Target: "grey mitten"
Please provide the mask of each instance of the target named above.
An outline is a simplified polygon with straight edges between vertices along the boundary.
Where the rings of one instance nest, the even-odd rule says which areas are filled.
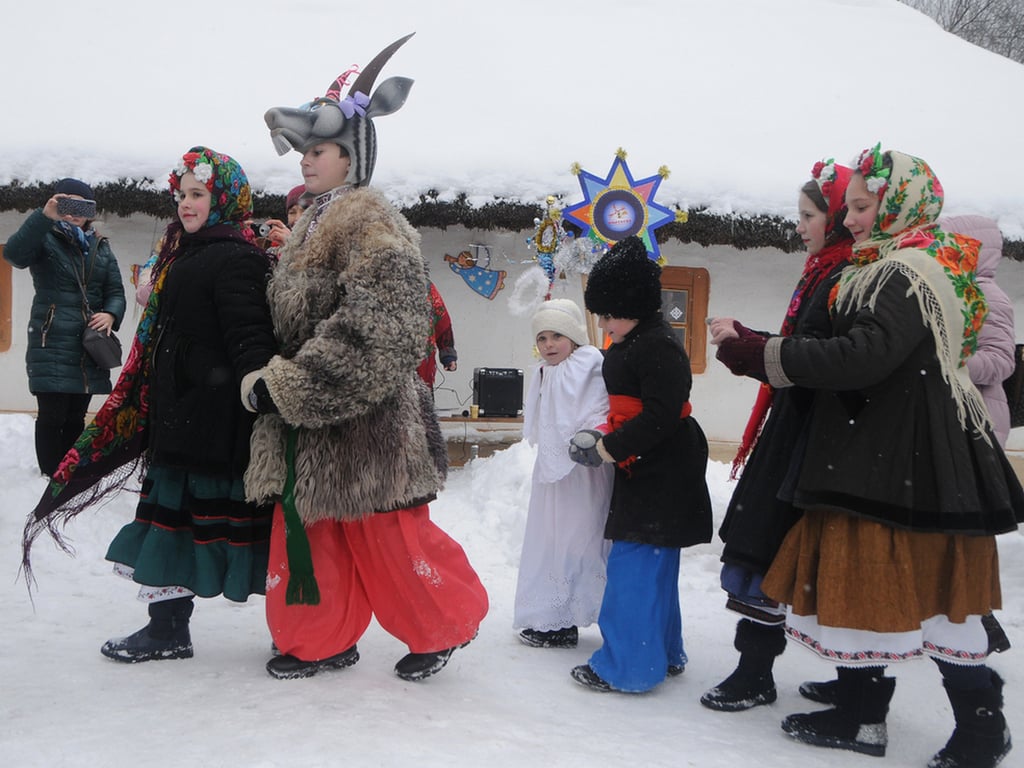
[[[569,457],[575,462],[590,467],[600,467],[604,461],[598,449],[598,443],[603,437],[601,432],[594,430],[580,430],[571,438],[569,446]]]

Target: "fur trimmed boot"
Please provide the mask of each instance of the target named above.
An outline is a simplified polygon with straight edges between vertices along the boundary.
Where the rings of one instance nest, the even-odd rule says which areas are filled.
[[[143,628],[128,636],[109,640],[101,648],[101,653],[108,658],[125,663],[135,663],[153,660],[185,659],[193,657],[193,648],[190,637],[189,620],[194,608],[192,596],[149,603],[148,608],[150,622]]]
[[[992,686],[988,688],[969,690],[957,690],[949,688],[947,680],[943,683],[952,706],[956,724],[954,731],[944,748],[937,753],[928,764],[928,768],[995,768],[1012,748],[1010,733],[1002,712],[1003,702],[1002,690],[1004,682],[999,675],[991,671]]]
[[[782,722],[782,730],[797,740],[811,745],[849,750],[873,756],[881,757],[885,755],[888,740],[885,720],[895,687],[895,678],[882,676],[885,667],[854,668],[838,667],[838,702],[835,708],[811,713],[790,715]]]
[[[769,626],[742,618],[737,624],[734,645],[741,655],[736,670],[724,680],[704,693],[700,700],[701,705],[714,710],[729,712],[743,711],[761,705],[772,703],[778,698],[772,672],[775,658],[784,651],[786,644],[785,632],[782,625]]]

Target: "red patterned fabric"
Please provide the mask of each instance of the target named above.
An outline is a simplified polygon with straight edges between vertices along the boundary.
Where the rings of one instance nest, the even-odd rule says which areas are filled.
[[[431,282],[429,286],[429,296],[431,315],[431,332],[427,340],[426,356],[417,368],[417,373],[424,382],[432,388],[436,377],[437,367],[436,353],[440,350],[443,364],[454,357],[454,339],[451,319],[444,302],[435,285]]]

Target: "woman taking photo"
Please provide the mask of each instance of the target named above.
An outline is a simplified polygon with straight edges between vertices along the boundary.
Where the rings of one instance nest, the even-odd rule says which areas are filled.
[[[26,359],[30,390],[37,400],[35,447],[40,473],[51,477],[63,457],[84,428],[86,414],[93,394],[108,394],[111,390],[110,369],[99,367],[83,347],[82,337],[86,326],[108,334],[118,330],[126,309],[122,275],[107,238],[100,236],[93,227],[96,200],[92,189],[79,179],[65,178],[58,182],[52,195],[42,207],[31,214],[6,244],[3,257],[17,269],[29,268],[35,292],[30,313]]]

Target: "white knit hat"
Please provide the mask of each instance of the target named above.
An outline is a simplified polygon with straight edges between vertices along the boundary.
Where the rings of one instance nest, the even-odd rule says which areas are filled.
[[[543,302],[532,317],[532,329],[535,338],[541,331],[553,331],[569,338],[578,345],[584,345],[589,344],[587,330],[582,311],[576,303],[568,299],[555,299]]]

